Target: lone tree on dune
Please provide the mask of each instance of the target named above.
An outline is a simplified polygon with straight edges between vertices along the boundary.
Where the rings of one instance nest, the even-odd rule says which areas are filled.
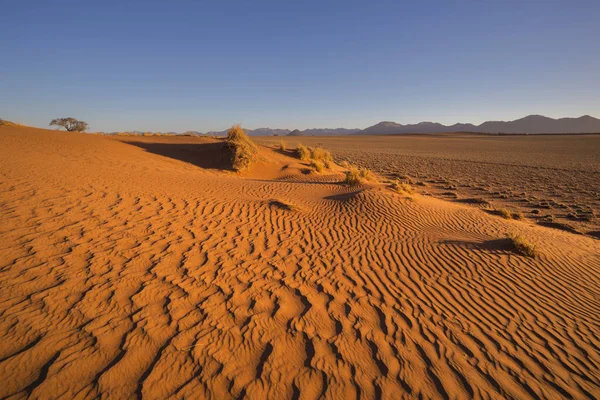
[[[88,124],[86,122],[77,120],[77,119],[70,117],[66,118],[60,118],[54,119],[50,122],[49,126],[55,126],[64,127],[68,131],[76,131],[80,132],[84,131],[88,128]]]

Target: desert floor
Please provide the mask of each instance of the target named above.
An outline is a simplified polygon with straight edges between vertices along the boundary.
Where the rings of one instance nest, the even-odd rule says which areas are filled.
[[[541,148],[498,139],[498,145],[481,154],[476,137],[432,149],[410,150],[410,139],[298,138],[289,143],[319,141],[341,158],[370,165],[386,174],[405,174],[427,186],[414,185],[420,192],[459,192],[452,202],[421,194],[402,196],[377,183],[352,188],[339,183],[343,176],[340,168],[321,174],[305,173],[306,165],[284,152],[261,148],[262,161],[242,175],[226,171],[220,140],[185,137],[110,137],[6,126],[0,130],[0,398],[300,398],[438,398],[591,399],[600,397],[600,242],[594,237],[540,225],[528,213],[523,221],[507,220],[458,199],[486,196],[495,202],[521,196],[546,204],[551,198],[584,216],[598,211],[598,137],[580,137],[572,142],[548,137],[536,142]],[[518,233],[537,246],[540,255],[532,258],[516,254],[505,234]],[[573,222],[584,234],[598,229],[597,220]],[[512,146],[540,154],[514,162]],[[555,212],[554,203],[544,213]],[[457,186],[455,191],[438,185]]]
[[[600,135],[547,135],[507,136],[464,134],[440,134],[434,135],[362,136],[330,137],[292,137],[272,138],[262,137],[257,140],[266,145],[276,145],[283,139],[292,148],[299,142],[311,146],[320,145],[331,150],[338,160],[344,160],[369,168],[390,179],[397,179],[416,185],[420,192],[451,201],[466,203],[479,203],[486,209],[503,208],[522,213],[524,217],[539,224],[593,236],[600,238]]]

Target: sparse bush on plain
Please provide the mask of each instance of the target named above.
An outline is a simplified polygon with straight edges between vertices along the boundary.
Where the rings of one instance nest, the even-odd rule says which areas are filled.
[[[87,122],[77,120],[77,119],[70,117],[66,118],[60,118],[54,119],[50,122],[49,126],[55,126],[64,127],[66,130],[71,132],[74,131],[82,132],[89,128]]]
[[[538,253],[535,245],[531,243],[521,234],[517,234],[509,233],[507,236],[515,250],[520,254],[529,257],[535,257]]]
[[[226,146],[231,154],[231,160],[233,169],[239,171],[248,169],[251,163],[257,159],[258,149],[256,146],[246,134],[240,125],[234,125],[229,130],[226,139]]]
[[[280,140],[279,145],[279,149],[282,151],[286,151],[287,149],[287,145],[285,141],[284,140]]]

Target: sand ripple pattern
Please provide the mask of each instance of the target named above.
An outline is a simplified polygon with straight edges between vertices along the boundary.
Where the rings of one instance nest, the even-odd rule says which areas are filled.
[[[80,171],[45,184],[43,172],[31,177],[7,168],[0,182],[0,377],[0,398],[283,398],[306,399],[434,398],[593,399],[600,396],[600,246],[593,239],[488,216],[480,211],[425,198],[408,199],[382,189],[349,189],[332,183],[270,182],[221,176],[170,164],[169,180],[161,174],[161,165],[147,164],[157,171],[145,188],[129,190],[127,175],[116,189],[106,187],[107,175],[78,184]],[[509,225],[545,249],[537,260],[515,255],[496,243]],[[289,212],[268,203],[274,198],[294,202],[299,208]],[[194,181],[178,173],[197,173]],[[152,185],[170,189],[152,191]]]

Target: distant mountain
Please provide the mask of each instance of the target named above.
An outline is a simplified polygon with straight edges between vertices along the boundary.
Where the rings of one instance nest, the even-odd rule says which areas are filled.
[[[253,136],[283,136],[287,135],[290,131],[289,129],[279,129],[263,128],[251,129],[243,128],[246,134]],[[228,129],[221,131],[213,131],[207,132],[207,135],[222,136],[226,136]]]
[[[327,128],[317,128],[307,129],[302,131],[298,130],[282,129],[262,128],[254,129],[248,129],[244,128],[244,131],[251,136],[298,136],[302,135],[307,136],[322,136],[327,135],[331,136],[338,135],[348,135],[361,132],[360,129],[333,128],[335,129]],[[225,136],[228,130],[223,131],[212,131],[207,133],[208,135]],[[297,132],[293,135],[289,134],[293,132]]]
[[[326,128],[314,128],[312,129],[308,129],[301,131],[303,135],[310,136],[326,136],[345,135],[349,135],[357,133],[361,131],[360,129],[356,129],[336,128],[332,129]]]
[[[568,134],[577,133],[600,133],[600,119],[585,115],[578,118],[565,118],[555,119],[539,115],[531,115],[512,121],[487,121],[479,125],[468,123],[457,123],[449,126],[434,122],[423,122],[405,125],[389,121],[380,122],[363,130],[357,129],[335,128],[316,128],[303,130],[277,129],[268,128],[244,129],[249,136],[329,136],[342,135],[397,134],[424,133],[464,132],[485,133],[503,133],[512,134],[516,133],[537,134],[547,133],[551,134],[562,133]],[[207,132],[205,135],[226,136],[228,130]],[[185,134],[204,135],[197,131],[189,131]],[[146,132],[134,131],[127,134],[142,135]],[[168,134],[175,134],[173,131]]]
[[[565,118],[555,119],[539,115],[532,115],[513,121],[491,121],[485,122],[476,128],[483,132],[502,133],[591,133],[600,132],[600,120],[587,115],[577,118]]]
[[[488,121],[478,125],[458,123],[450,126],[432,122],[423,122],[416,124],[404,125],[388,121],[384,121],[360,131],[359,134],[391,134],[414,133],[470,132],[489,133],[525,133],[532,134],[555,133],[600,133],[600,120],[587,115],[577,118],[565,118],[555,119],[539,115],[532,115],[512,121]]]

